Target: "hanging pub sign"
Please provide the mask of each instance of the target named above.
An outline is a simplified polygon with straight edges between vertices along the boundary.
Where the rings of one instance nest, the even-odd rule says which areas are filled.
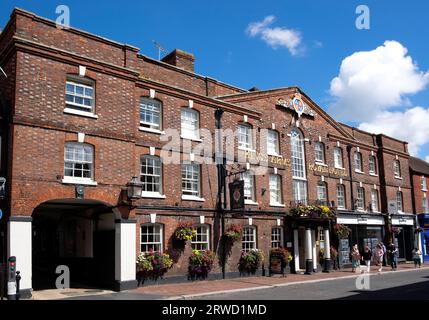
[[[230,204],[231,210],[244,209],[244,181],[242,180],[236,180],[229,184],[230,196]]]

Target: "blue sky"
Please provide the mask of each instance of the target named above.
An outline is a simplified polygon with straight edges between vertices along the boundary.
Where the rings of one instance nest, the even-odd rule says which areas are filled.
[[[429,155],[429,125],[424,122],[427,115],[429,124],[429,73],[429,42],[423,39],[429,32],[429,26],[426,22],[429,9],[429,2],[420,0],[410,0],[406,3],[398,0],[349,0],[253,1],[233,0],[204,1],[198,0],[176,1],[105,1],[101,6],[99,1],[56,1],[46,0],[18,1],[2,0],[0,4],[0,26],[4,27],[14,7],[20,7],[47,18],[56,19],[55,8],[61,4],[68,5],[71,11],[71,26],[121,42],[128,43],[140,48],[143,54],[156,58],[158,53],[151,40],[156,40],[168,50],[179,48],[196,55],[196,72],[247,89],[255,86],[261,89],[298,85],[322,107],[329,111],[337,119],[373,132],[382,132],[410,141],[412,153],[424,158]],[[289,30],[299,37],[298,54],[293,54],[289,48],[281,45],[273,46],[264,39],[264,30],[273,31]],[[370,8],[370,30],[358,30],[355,25],[356,7],[362,3]],[[350,71],[360,78],[370,77],[367,84],[346,87]],[[249,24],[260,22],[271,16],[271,20],[253,36],[249,32]],[[344,59],[362,50],[370,54],[353,58],[340,74],[340,67]],[[342,89],[333,90],[330,82],[337,76]],[[393,96],[384,103],[374,103],[384,94]],[[368,86],[377,88],[380,93],[376,96]],[[383,45],[388,40],[395,41],[396,45]],[[400,48],[408,50],[401,59]],[[380,54],[373,50],[382,46]],[[382,70],[374,76],[372,70]],[[393,52],[397,55],[395,59],[390,59]],[[356,70],[357,66],[367,71]],[[369,108],[360,109],[364,105]]]

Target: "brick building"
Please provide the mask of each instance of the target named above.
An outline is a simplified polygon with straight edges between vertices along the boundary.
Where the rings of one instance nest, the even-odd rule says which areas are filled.
[[[421,232],[417,232],[417,243],[423,255],[424,262],[429,262],[429,212],[427,194],[428,193],[429,173],[429,163],[414,157],[410,157],[410,172],[413,191],[413,211],[417,214],[418,220],[417,222]]]
[[[238,177],[245,181],[245,209],[238,213],[226,210],[225,229],[234,223],[243,226],[243,239],[230,247],[224,270],[229,275],[235,274],[241,251],[259,248],[267,256],[271,247],[286,246],[294,253],[294,271],[307,270],[309,264],[318,269],[318,249],[329,242],[329,224],[286,219],[285,212],[297,203],[314,203],[334,204],[338,211],[338,222],[350,226],[353,231],[347,243],[342,242],[343,262],[347,263],[347,247],[356,242],[361,247],[387,237],[392,223],[403,230],[398,241],[402,258],[406,258],[413,239],[414,217],[412,213],[411,184],[408,166],[409,156],[406,143],[383,135],[373,135],[337,122],[299,88],[291,87],[263,91],[242,89],[195,73],[193,55],[177,49],[159,61],[140,54],[137,48],[115,42],[72,28],[58,28],[54,22],[16,8],[0,36],[0,65],[8,77],[0,76],[2,123],[1,175],[6,178],[6,198],[0,203],[5,216],[1,221],[6,240],[4,257],[14,255],[22,275],[21,288],[29,290],[55,285],[55,267],[64,264],[70,267],[72,281],[122,289],[136,286],[135,257],[142,251],[153,249],[171,253],[175,262],[167,277],[186,279],[188,257],[192,249],[211,249],[220,255],[222,228],[218,205],[218,177],[214,151],[217,134],[215,112],[222,109],[223,146],[229,150],[227,183]],[[197,226],[198,235],[182,249],[178,248],[173,233],[184,220]],[[141,196],[138,200],[127,197],[127,185],[136,175],[144,183]],[[212,275],[220,275],[222,263],[217,259]]]

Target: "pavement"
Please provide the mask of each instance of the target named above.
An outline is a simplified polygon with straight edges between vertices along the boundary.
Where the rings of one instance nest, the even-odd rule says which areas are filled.
[[[245,277],[221,280],[203,281],[196,281],[184,283],[172,284],[148,285],[132,290],[120,292],[116,292],[103,290],[79,289],[52,290],[40,291],[33,292],[33,300],[60,300],[64,299],[73,300],[103,300],[107,299],[116,300],[181,300],[214,297],[218,299],[223,298],[229,294],[258,291],[305,284],[312,284],[336,280],[357,278],[360,274],[354,273],[349,269],[344,269],[326,273],[316,273],[311,275],[297,274],[289,274],[284,277],[277,275],[270,277]],[[416,271],[413,264],[399,264],[397,271],[391,271],[391,267],[383,267],[383,271],[379,273],[376,266],[371,267],[371,275],[400,274]],[[429,272],[429,265],[425,263],[419,271]],[[406,282],[408,277],[399,277]]]

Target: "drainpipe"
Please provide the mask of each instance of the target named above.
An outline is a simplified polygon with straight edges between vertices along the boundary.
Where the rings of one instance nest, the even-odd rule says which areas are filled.
[[[350,190],[351,204],[351,208],[353,212],[355,209],[354,194],[352,169],[351,151],[353,147],[351,144],[347,145],[347,149],[348,159],[349,168],[350,186]]]

